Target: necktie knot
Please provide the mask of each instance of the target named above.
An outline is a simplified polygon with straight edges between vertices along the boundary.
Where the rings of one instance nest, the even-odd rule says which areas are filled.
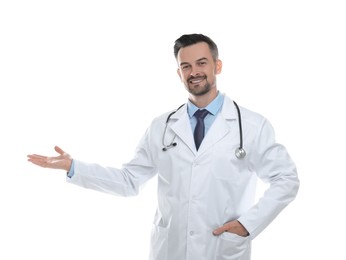
[[[209,111],[205,109],[200,109],[202,110],[197,110],[194,114],[194,116],[198,119],[204,119],[209,113]]]

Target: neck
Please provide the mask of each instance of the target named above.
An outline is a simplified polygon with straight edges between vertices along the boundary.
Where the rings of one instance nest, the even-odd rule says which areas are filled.
[[[195,105],[199,108],[203,108],[207,106],[209,104],[217,97],[218,93],[217,89],[215,88],[213,88],[207,93],[201,96],[197,96],[192,94],[189,95],[189,100]]]

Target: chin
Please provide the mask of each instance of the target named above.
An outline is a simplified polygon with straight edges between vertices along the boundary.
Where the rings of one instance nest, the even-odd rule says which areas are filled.
[[[208,93],[209,93],[210,89],[202,89],[198,90],[194,89],[190,89],[189,91],[192,95],[197,96],[202,96]]]

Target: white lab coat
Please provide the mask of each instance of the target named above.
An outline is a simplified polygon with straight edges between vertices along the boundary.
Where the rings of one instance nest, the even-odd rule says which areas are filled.
[[[152,230],[150,260],[250,260],[251,242],[296,196],[299,184],[295,165],[284,147],[275,142],[274,132],[269,122],[262,116],[241,107],[244,145],[247,155],[244,159],[240,160],[235,157],[235,150],[239,145],[239,131],[236,107],[229,98],[225,97],[223,107],[205,137],[198,151],[196,150],[186,105],[179,109],[169,120],[164,142],[168,145],[175,136],[176,146],[166,151],[162,150],[163,146],[162,141],[166,121],[168,113],[154,119],[138,146],[134,158],[121,169],[104,168],[96,164],[89,164],[76,160],[73,178],[67,178],[68,182],[100,191],[129,196],[138,194],[139,186],[154,176],[158,176],[158,206]],[[226,232],[217,237],[212,234],[213,230],[234,219],[238,219],[251,234],[247,237],[242,237]],[[270,184],[263,196],[256,204],[254,200],[257,176]]]

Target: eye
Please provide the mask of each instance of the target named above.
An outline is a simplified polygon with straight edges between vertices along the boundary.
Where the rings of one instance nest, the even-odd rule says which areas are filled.
[[[190,67],[190,65],[182,65],[181,68],[183,70],[188,70]]]
[[[207,64],[206,61],[202,61],[198,62],[199,67],[200,66],[203,66]]]

